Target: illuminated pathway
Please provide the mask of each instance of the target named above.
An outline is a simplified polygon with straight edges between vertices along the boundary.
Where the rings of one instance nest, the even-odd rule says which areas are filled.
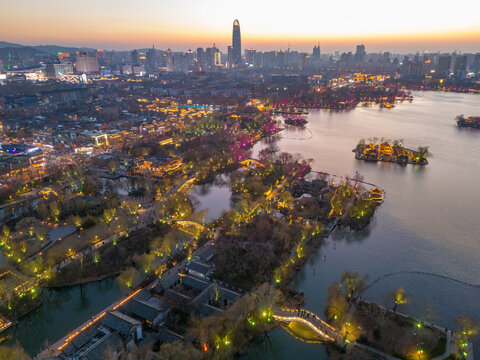
[[[224,107],[209,105],[179,105],[176,107],[181,108],[191,108],[210,109],[215,110],[226,109],[233,109],[233,107],[231,106]]]
[[[310,328],[319,336],[325,341],[331,342],[335,342],[343,347],[344,342],[344,338],[338,331],[314,314],[306,310],[298,309],[287,309],[283,308],[276,312],[277,313],[272,315],[275,320],[287,323],[294,322],[298,322],[304,324]]]

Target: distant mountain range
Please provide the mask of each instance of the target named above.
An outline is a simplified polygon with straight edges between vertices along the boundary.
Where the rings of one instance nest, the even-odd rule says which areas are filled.
[[[81,47],[82,48],[74,47],[69,47],[54,45],[45,45],[31,46],[8,42],[0,41],[0,53],[8,53],[9,51],[13,51],[17,53],[32,54],[45,54],[54,55],[61,52],[74,53],[77,51],[81,51],[92,52],[96,50],[91,48]]]

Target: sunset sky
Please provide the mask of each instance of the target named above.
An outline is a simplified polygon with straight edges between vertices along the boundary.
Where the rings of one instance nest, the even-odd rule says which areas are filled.
[[[214,42],[224,52],[231,41],[231,31],[233,20],[238,17],[241,27],[243,48],[252,47],[262,50],[281,49],[311,50],[318,41],[323,52],[354,50],[356,44],[364,42],[368,52],[383,51],[402,52],[422,50],[480,52],[480,1],[462,0],[447,3],[428,0],[406,0],[395,2],[384,0],[340,0],[336,1],[308,0],[287,1],[255,0],[222,1],[218,0],[44,0],[16,0],[5,2],[1,5],[0,40],[25,44],[51,44],[85,46],[102,49],[129,49],[155,46],[160,49],[184,50],[201,46],[211,46]]]

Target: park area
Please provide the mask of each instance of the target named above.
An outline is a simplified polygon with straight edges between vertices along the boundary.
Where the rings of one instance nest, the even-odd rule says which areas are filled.
[[[392,356],[402,359],[412,360],[433,358],[444,353],[446,348],[446,335],[445,330],[392,311],[373,303],[359,301],[352,316],[351,324],[354,324],[360,332],[356,342],[372,347]]]

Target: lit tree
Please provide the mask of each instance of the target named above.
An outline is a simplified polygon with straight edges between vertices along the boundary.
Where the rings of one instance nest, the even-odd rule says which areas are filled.
[[[80,234],[80,229],[82,222],[82,218],[80,216],[76,215],[72,215],[71,217],[70,215],[70,221],[76,226],[78,234]]]
[[[146,253],[139,256],[135,255],[134,260],[136,264],[140,269],[142,271],[146,274],[151,270],[155,258],[155,254],[146,254]]]
[[[137,201],[125,201],[123,202],[122,203],[122,207],[128,211],[131,215],[136,215],[138,211],[140,203]]]
[[[137,270],[133,267],[129,267],[120,274],[116,279],[120,287],[126,290],[130,290],[133,286],[135,286],[139,278],[139,274]]]
[[[420,160],[424,160],[429,156],[431,156],[431,153],[429,151],[429,147],[427,146],[424,147],[420,146],[419,148],[418,146],[418,151],[420,159]]]
[[[117,168],[118,170],[119,165],[120,165],[118,161],[115,161],[113,160],[108,163],[108,168],[111,172],[115,172],[116,170]]]
[[[469,317],[461,316],[455,319],[458,330],[455,334],[456,339],[458,344],[460,354],[462,354],[464,358],[467,358],[469,354],[469,343],[471,343],[473,339],[477,337],[480,327],[479,322]]]
[[[114,219],[116,212],[116,208],[110,208],[104,210],[103,215],[104,222],[106,223],[109,228],[110,226],[110,222]]]
[[[407,295],[405,291],[402,287],[398,287],[397,289],[390,292],[389,294],[389,298],[393,300],[394,304],[393,308],[393,312],[395,313],[399,306],[406,304],[409,300]]]
[[[272,285],[267,283],[264,283],[257,288],[254,295],[254,300],[258,311],[259,311],[262,318],[270,319],[271,316],[281,301],[282,299],[282,293]]]
[[[3,246],[7,244],[8,244],[9,240],[10,230],[8,226],[6,225],[5,224],[2,228],[2,232],[0,236],[0,245]]]
[[[34,232],[34,234],[39,241],[40,241],[42,245],[50,229],[46,227],[42,226],[35,226],[33,230]]]
[[[344,322],[349,310],[349,306],[345,298],[341,296],[336,296],[331,298],[329,304],[327,304],[327,315],[329,320],[339,323],[343,323]]]
[[[278,200],[278,203],[282,205],[281,206],[288,208],[290,208],[292,204],[293,200],[293,198],[290,192],[286,191],[283,191]]]
[[[53,201],[50,205],[50,213],[53,218],[56,222],[58,222],[61,209],[60,210],[60,205],[57,201]]]

